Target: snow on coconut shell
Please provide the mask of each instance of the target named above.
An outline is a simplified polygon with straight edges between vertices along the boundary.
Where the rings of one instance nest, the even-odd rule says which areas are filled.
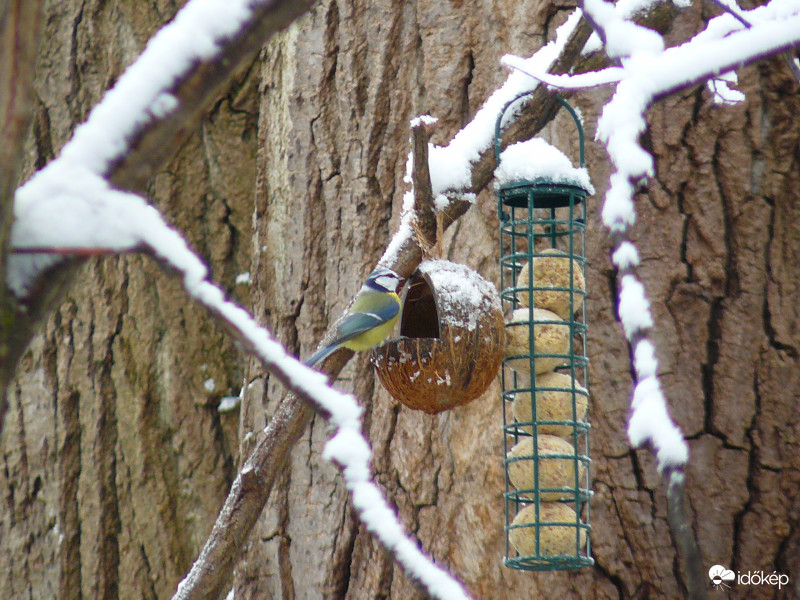
[[[495,286],[466,266],[443,260],[424,261],[409,280],[400,319],[400,338],[391,339],[373,351],[371,359],[384,386],[394,398],[410,408],[434,414],[468,403],[481,395],[496,377],[502,360],[505,344],[505,328],[500,299]]]

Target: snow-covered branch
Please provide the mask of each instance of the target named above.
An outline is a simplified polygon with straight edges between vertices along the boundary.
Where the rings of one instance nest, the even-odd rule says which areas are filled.
[[[294,393],[283,402],[265,432],[266,436],[247,460],[232,489],[204,551],[181,586],[177,598],[192,598],[209,595],[229,576],[239,545],[245,539],[269,496],[274,478],[291,446],[307,424],[310,412],[302,399],[311,402],[337,425],[338,432],[326,448],[325,456],[341,466],[357,509],[370,508],[362,516],[365,523],[431,593],[440,597],[464,597],[463,590],[420,556],[415,546],[399,534],[399,523],[386,527],[375,524],[389,518],[391,512],[368,478],[368,448],[360,433],[360,410],[351,398],[328,388],[323,378],[297,363],[243,310],[224,301],[220,289],[206,279],[205,267],[174,232],[165,227],[157,212],[138,196],[118,190],[139,188],[174,147],[173,131],[184,131],[228,77],[231,70],[273,32],[307,9],[309,3],[263,2],[236,0],[192,0],[171,24],[154,38],[142,58],[122,77],[59,157],[21,189],[17,197],[17,224],[13,236],[18,249],[33,253],[51,248],[111,250],[119,252],[145,248],[181,274],[187,291],[222,323]],[[501,105],[521,91],[536,88],[535,97],[512,116],[503,134],[503,146],[533,136],[557,112],[548,90],[519,73],[512,73],[505,85],[487,101],[485,108],[446,147],[429,147],[433,197],[447,196],[450,201],[439,206],[447,226],[460,216],[489,181],[495,166],[490,148],[494,121]],[[577,12],[559,33],[557,41],[541,50],[526,67],[560,74],[571,71],[592,30]],[[380,262],[402,274],[411,274],[422,255],[410,229],[400,229]],[[11,281],[20,295],[25,296],[40,274],[62,257],[19,255]],[[66,214],[81,215],[74,227],[53,227],[49,219]],[[329,375],[336,374],[351,356],[344,350],[339,359],[326,362]],[[230,20],[220,20],[216,9],[224,5]],[[130,109],[131,96],[138,98],[135,110]],[[125,99],[125,110],[119,111],[120,100]]]
[[[122,76],[91,113],[86,123],[77,128],[72,139],[62,150],[60,155],[21,188],[31,198],[39,197],[38,190],[49,188],[59,173],[93,174],[102,176],[116,189],[140,191],[176,150],[183,137],[193,130],[206,109],[221,92],[239,68],[256,54],[264,42],[310,8],[313,0],[191,0],[178,13],[173,21],[156,34],[140,57]],[[0,397],[5,398],[5,391],[15,366],[40,323],[58,304],[73,281],[77,257],[17,254],[9,257],[7,280],[18,295],[5,322],[11,326],[0,329],[0,345],[8,351],[0,362]],[[28,209],[16,198],[14,212]],[[30,246],[29,242],[12,232],[17,242]]]
[[[644,102],[646,106],[665,97],[739,68],[800,45],[800,14],[763,21],[756,27],[733,32],[715,39],[710,35],[699,34],[684,44],[655,53],[649,48],[641,54],[635,52],[623,67],[614,67],[573,75],[554,75],[544,70],[534,68],[523,59],[510,55],[503,58],[504,64],[554,88],[573,91],[608,85],[626,83],[627,87],[634,88],[642,97],[636,104]],[[718,22],[712,20],[705,32],[718,33]],[[624,94],[628,100],[632,94]]]
[[[265,21],[273,32],[307,10],[308,1],[288,11],[283,2],[236,0],[192,0],[150,40],[142,54],[125,72],[91,112],[86,122],[79,126],[58,157],[36,174],[18,190],[14,208],[17,222],[12,233],[12,246],[25,249],[37,245],[74,245],[68,240],[56,239],[47,244],[39,237],[58,235],[69,236],[73,228],[66,226],[48,228],[28,218],[38,199],[53,193],[75,197],[85,182],[100,185],[94,176],[108,179],[114,187],[132,190],[140,188],[165,161],[174,145],[166,140],[175,137],[218,92],[230,73],[231,67],[221,68],[222,63],[241,57],[235,65],[258,49],[266,36],[253,37],[253,31],[266,28],[258,21]],[[10,260],[7,284],[20,297],[24,297],[44,268],[59,260],[14,256]],[[63,214],[52,218],[64,219]]]
[[[715,4],[727,12],[743,25],[748,28],[753,26],[752,22],[748,19],[744,11],[736,4],[735,0],[713,0]],[[783,55],[787,64],[797,80],[800,81],[800,59],[796,58],[789,52],[784,52]]]
[[[160,259],[183,275],[184,287],[191,297],[204,307],[232,333],[233,337],[262,362],[263,366],[296,395],[326,415],[336,431],[324,448],[323,457],[333,462],[340,468],[360,520],[413,579],[426,588],[431,597],[443,600],[469,598],[460,584],[432,562],[407,536],[379,488],[371,479],[369,465],[371,450],[362,433],[361,408],[353,397],[338,391],[328,385],[327,377],[298,361],[244,310],[225,299],[221,289],[206,279],[206,267],[190,250],[181,237],[164,223],[147,223],[146,244]],[[196,591],[196,577],[205,565],[198,561],[178,588],[174,599],[189,598],[192,591]]]
[[[800,45],[800,16],[797,5],[790,8],[778,0],[748,13],[751,23],[736,10],[712,20],[705,29],[684,44],[666,50],[660,34],[626,19],[623,12],[629,8],[597,0],[585,0],[584,9],[590,21],[595,24],[609,56],[620,60],[621,66],[577,75],[553,75],[518,57],[504,56],[504,64],[550,86],[573,90],[616,83],[615,95],[605,107],[598,123],[597,138],[605,144],[614,167],[601,216],[614,241],[613,261],[619,272],[620,296],[619,315],[634,356],[649,356],[649,361],[634,360],[637,381],[633,396],[629,433],[632,444],[653,443],[661,468],[684,465],[688,457],[688,450],[679,430],[670,419],[655,369],[656,361],[652,343],[646,338],[653,321],[645,292],[635,273],[639,258],[626,234],[635,221],[634,193],[636,184],[653,174],[652,156],[637,141],[646,127],[645,114],[648,108],[659,99],[729,72],[736,68]]]
[[[616,254],[623,244],[629,244],[626,234],[635,221],[634,185],[653,174],[652,156],[639,144],[639,135],[645,130],[645,112],[653,102],[676,91],[770,54],[774,54],[800,42],[800,15],[776,15],[775,21],[765,17],[757,28],[734,31],[725,37],[714,35],[720,22],[712,22],[707,29],[685,44],[659,51],[649,44],[640,50],[633,48],[622,66],[623,74],[612,99],[606,106],[598,123],[597,138],[605,144],[615,169],[611,176],[602,215],[606,226],[615,236],[615,265],[620,272],[620,316],[635,357],[640,354],[639,347],[646,344],[646,354],[653,357],[646,370],[638,370],[639,361],[634,363],[637,380],[628,432],[632,443],[637,446],[647,442],[652,443],[659,459],[660,468],[684,465],[688,457],[688,449],[677,428],[668,416],[662,391],[653,365],[655,357],[645,331],[653,324],[643,287],[634,274],[635,260]],[[731,18],[730,28],[742,26]],[[768,14],[772,5],[766,5],[764,12]]]
[[[430,152],[431,174],[434,196],[453,190],[470,191],[474,177],[474,167],[483,153],[491,148],[494,138],[496,120],[500,111],[509,101],[523,93],[534,90],[539,83],[521,73],[512,72],[501,87],[490,96],[468,124],[454,136],[450,143],[443,147],[433,146]],[[527,62],[531,69],[545,72],[551,70],[558,59],[562,56],[570,41],[574,41],[580,24],[585,25],[580,11],[576,10],[570,16],[565,23],[557,29],[555,39],[537,51]],[[506,125],[515,120],[515,116],[519,113],[519,105],[509,115]]]
[[[20,212],[16,235],[21,246],[24,241],[29,249],[39,244],[49,247],[76,247],[116,252],[138,249],[151,253],[172,270],[180,274],[185,289],[192,299],[204,307],[248,351],[257,357],[267,369],[292,392],[328,417],[337,430],[325,448],[324,456],[340,467],[360,518],[366,526],[414,579],[418,580],[436,598],[468,598],[460,585],[437,567],[406,537],[399,522],[380,491],[370,479],[368,462],[371,454],[367,441],[361,435],[361,409],[353,398],[330,387],[326,376],[299,362],[243,309],[226,300],[221,289],[207,279],[207,268],[188,246],[183,238],[166,224],[158,211],[137,195],[112,189],[102,177],[83,171],[78,178],[61,172],[60,186],[53,180],[51,187],[29,188],[23,196],[27,210]],[[175,598],[185,598],[192,589],[195,573],[200,567],[196,565],[178,589]],[[32,189],[46,195],[38,198],[27,198]],[[61,220],[59,228],[50,219]]]
[[[531,138],[553,119],[559,106],[549,90],[519,73],[511,73],[502,86],[491,95],[469,123],[457,133],[446,146],[429,146],[429,160],[433,195],[436,201],[436,205],[446,228],[465,214],[477,196],[492,180],[497,165],[492,145],[494,137],[494,125],[500,110],[510,100],[523,92],[535,90],[534,94],[509,113],[502,135],[501,148]],[[580,11],[575,11],[557,31],[556,39],[538,51],[530,60],[533,66],[546,68],[555,73],[566,73],[574,67],[591,33],[591,27],[587,21],[581,18]],[[378,264],[390,268],[403,275],[411,274],[420,261],[422,256],[411,224],[413,196],[404,205],[400,224]]]

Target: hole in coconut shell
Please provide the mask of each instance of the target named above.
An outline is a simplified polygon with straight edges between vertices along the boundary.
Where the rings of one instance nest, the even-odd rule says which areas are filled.
[[[439,319],[435,298],[428,282],[420,273],[415,273],[410,279],[408,289],[404,300],[400,325],[400,335],[412,338],[440,338]]]

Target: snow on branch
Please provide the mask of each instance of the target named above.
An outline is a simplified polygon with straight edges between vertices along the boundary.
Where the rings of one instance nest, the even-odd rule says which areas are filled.
[[[264,366],[289,389],[326,415],[337,430],[323,450],[323,457],[339,466],[360,519],[379,541],[398,561],[410,577],[419,581],[433,597],[443,599],[464,599],[469,598],[459,583],[438,567],[407,537],[395,514],[370,476],[369,461],[372,452],[361,432],[361,408],[353,397],[329,386],[326,376],[306,366],[288,353],[249,313],[227,300],[219,287],[207,280],[205,266],[190,250],[181,236],[162,222],[157,224],[153,219],[141,233],[144,242],[158,257],[183,275],[184,287],[189,295],[227,326],[241,344],[262,361]],[[181,598],[180,585],[175,598]]]
[[[330,387],[326,376],[304,365],[297,360],[244,310],[226,299],[221,289],[207,279],[208,270],[178,232],[168,227],[158,211],[137,195],[112,189],[104,179],[86,169],[78,174],[60,171],[67,162],[49,172],[61,176],[61,186],[52,180],[49,186],[30,188],[23,194],[25,210],[20,213],[15,240],[19,247],[75,248],[120,251],[139,249],[151,252],[161,261],[180,274],[187,293],[227,327],[231,334],[289,389],[328,416],[337,431],[326,446],[323,456],[340,467],[361,520],[412,577],[420,581],[434,598],[468,598],[461,585],[433,564],[404,534],[402,527],[380,491],[370,478],[369,462],[371,451],[361,432],[361,410],[354,398]],[[34,191],[47,195],[37,199],[27,197]],[[176,597],[182,597],[180,586]]]
[[[504,83],[489,96],[470,122],[459,131],[446,146],[429,145],[428,155],[431,190],[437,212],[445,215],[445,227],[462,215],[493,176],[495,166],[491,152],[497,115],[507,103],[524,92],[536,89],[538,84],[523,73],[511,72]],[[411,187],[404,197],[399,226],[377,265],[392,268],[402,275],[409,275],[419,262],[421,255],[412,225],[414,205],[413,174],[413,155],[410,153],[404,180]],[[534,55],[520,63],[529,69],[545,71],[566,66],[560,65],[565,55],[579,54],[590,32],[583,37],[582,28],[587,27],[580,10],[575,10],[556,31],[555,39],[538,50]],[[519,115],[520,104],[506,114],[504,125],[512,124]],[[430,124],[430,117],[418,117],[411,122],[413,128],[425,123]],[[479,169],[482,175],[475,175]]]
[[[639,144],[639,135],[645,130],[645,111],[655,100],[690,84],[694,84],[771,53],[775,53],[800,41],[800,14],[773,20],[762,20],[758,28],[735,31],[723,37],[717,37],[703,32],[685,44],[654,53],[651,44],[640,50],[634,48],[622,65],[623,75],[612,100],[605,107],[598,123],[597,137],[605,143],[616,170],[611,176],[602,215],[607,229],[617,234],[614,255],[620,274],[620,292],[619,315],[636,357],[641,344],[647,344],[647,354],[655,355],[645,333],[653,323],[644,289],[634,273],[634,266],[626,255],[630,253],[625,233],[635,220],[634,183],[653,174],[652,156]],[[634,392],[628,431],[631,443],[638,446],[646,442],[652,443],[659,460],[659,467],[683,465],[688,458],[688,448],[679,431],[668,415],[665,400],[655,373],[648,372],[647,376],[638,378]],[[593,0],[587,11],[595,4],[602,0]],[[712,29],[720,25],[710,24]]]
[[[538,83],[520,73],[512,72],[501,87],[488,98],[472,120],[462,130],[458,132],[447,146],[431,146],[430,151],[430,170],[434,197],[449,191],[467,190],[471,187],[473,166],[479,159],[482,152],[491,147],[494,135],[495,122],[500,111],[508,102],[522,93],[535,89]],[[575,10],[564,23],[557,29],[555,39],[540,49],[524,63],[532,71],[547,71],[560,56],[568,40],[581,19],[581,11]],[[515,119],[517,112],[509,111],[505,124]]]
[[[15,200],[15,230],[30,208],[29,204],[44,196],[44,191],[62,185],[72,187],[63,174],[75,173],[80,179],[93,174],[109,179],[117,188],[139,189],[171,153],[175,138],[193,122],[229,79],[233,69],[255,53],[269,35],[282,28],[308,9],[312,1],[260,0],[191,0],[150,41],[141,55],[123,74],[90,114],[86,122],[78,127],[57,158],[41,170],[18,190]],[[24,298],[44,270],[62,261],[62,257],[51,255],[15,255],[9,257],[7,283],[18,298]],[[32,240],[27,237],[31,224],[27,222],[28,232],[12,232],[12,246],[30,250]]]
[[[59,262],[64,254],[145,251],[153,253],[161,262],[180,273],[187,293],[217,318],[246,349],[252,353],[289,389],[329,417],[337,432],[326,446],[324,456],[339,465],[363,523],[410,574],[436,598],[468,598],[461,585],[432,563],[404,533],[399,521],[369,476],[370,447],[361,435],[361,409],[353,398],[329,387],[326,376],[303,365],[291,356],[247,312],[225,299],[222,290],[207,279],[208,270],[179,234],[165,223],[159,212],[138,195],[115,188],[107,179],[115,164],[128,158],[134,138],[143,131],[143,124],[166,117],[180,108],[180,100],[168,91],[200,62],[215,58],[222,44],[256,21],[254,6],[281,3],[240,0],[192,0],[151,40],[141,57],[131,66],[80,127],[58,157],[17,191],[14,208],[16,218],[12,232],[12,245],[17,252],[10,263],[6,282],[22,298],[42,271]],[[196,572],[203,566],[197,562],[178,590],[177,598],[191,592]]]
[[[727,72],[707,81],[707,86],[713,97],[715,103],[719,104],[728,105],[739,104],[745,100],[745,95],[741,92],[731,87],[738,84],[738,78],[735,72]]]
[[[61,152],[61,160],[83,165],[94,173],[106,173],[113,161],[120,159],[129,147],[129,141],[141,126],[142,122],[152,117],[160,118],[178,108],[178,99],[166,91],[197,62],[210,59],[219,51],[221,41],[234,35],[251,17],[252,9],[246,0],[195,0],[190,2],[178,13],[173,21],[164,27],[150,40],[142,54],[91,112],[87,122],[77,128],[71,140]]]
[[[608,3],[603,0],[583,0],[583,10],[604,44],[608,56],[613,59],[627,57],[633,54],[642,52],[657,53],[663,50],[664,46],[662,37],[656,32],[640,25],[628,19],[614,4]]]
[[[529,76],[551,87],[566,90],[583,90],[619,82],[623,74],[623,70],[618,67],[609,67],[602,70],[573,75],[561,74],[552,74],[545,71],[534,71],[528,67],[527,60],[511,54],[502,57],[501,61],[503,65]]]
[[[544,69],[533,68],[517,57],[504,56],[503,63],[550,86],[574,90],[616,83],[615,94],[603,111],[598,123],[597,138],[605,144],[614,166],[602,211],[602,218],[614,241],[612,260],[619,271],[619,316],[635,356],[649,356],[634,364],[637,377],[628,432],[633,446],[651,443],[658,457],[660,469],[684,465],[688,457],[688,448],[679,430],[670,418],[655,370],[655,353],[646,333],[654,325],[645,290],[634,271],[640,260],[635,248],[626,236],[636,217],[634,201],[635,184],[653,174],[653,158],[638,142],[646,126],[645,113],[652,103],[679,90],[713,79],[731,82],[733,69],[800,44],[800,2],[777,0],[747,13],[751,27],[738,8],[730,7],[730,13],[711,20],[706,28],[684,44],[666,50],[661,35],[627,20],[629,7],[609,4],[603,0],[584,0],[584,11],[597,30],[610,57],[620,59],[620,66],[578,75],[551,75]],[[740,101],[739,93],[719,84],[714,91],[726,102]],[[646,363],[648,367],[640,372],[638,365]]]
[[[581,90],[604,85],[625,84],[630,92],[621,95],[628,101],[635,100],[633,91],[638,92],[637,106],[643,102],[647,106],[654,101],[712,78],[718,78],[742,66],[800,45],[800,15],[796,12],[787,16],[784,11],[766,11],[781,0],[773,0],[773,3],[752,11],[754,17],[760,17],[755,26],[743,30],[743,25],[726,15],[711,20],[705,30],[683,44],[654,53],[649,46],[640,53],[634,51],[621,66],[574,75],[553,75],[527,64],[525,60],[509,54],[503,58],[504,64],[554,88],[570,90]],[[622,112],[628,107],[621,106]]]
[[[715,4],[727,12],[743,25],[748,28],[753,26],[746,13],[736,4],[735,0],[713,0]],[[783,55],[787,64],[797,80],[800,81],[800,59],[796,58],[791,52],[784,52]],[[725,93],[717,95],[716,90],[712,90],[715,94],[715,99],[719,98],[720,103],[738,103],[740,101],[733,91],[733,100]],[[720,85],[725,88],[727,88],[726,78],[720,78],[724,80]],[[731,74],[734,78],[736,74]],[[754,11],[758,11],[757,7]]]

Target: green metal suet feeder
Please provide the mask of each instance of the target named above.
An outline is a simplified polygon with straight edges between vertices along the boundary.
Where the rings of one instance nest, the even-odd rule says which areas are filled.
[[[500,181],[497,186],[500,254],[500,294],[507,319],[505,356],[501,370],[505,467],[505,522],[506,544],[504,565],[519,570],[561,570],[581,568],[595,564],[591,555],[589,425],[587,418],[588,392],[588,361],[586,349],[585,270],[586,196],[593,192],[585,171],[584,133],[577,113],[564,99],[556,97],[574,119],[579,135],[580,169],[575,169],[570,160],[538,139],[537,145],[517,147],[517,156],[528,148],[548,148],[569,167],[537,175],[535,155],[531,175],[500,177],[503,159],[514,146],[500,153],[501,123],[506,111],[530,92],[508,101],[496,121],[494,145]]]

